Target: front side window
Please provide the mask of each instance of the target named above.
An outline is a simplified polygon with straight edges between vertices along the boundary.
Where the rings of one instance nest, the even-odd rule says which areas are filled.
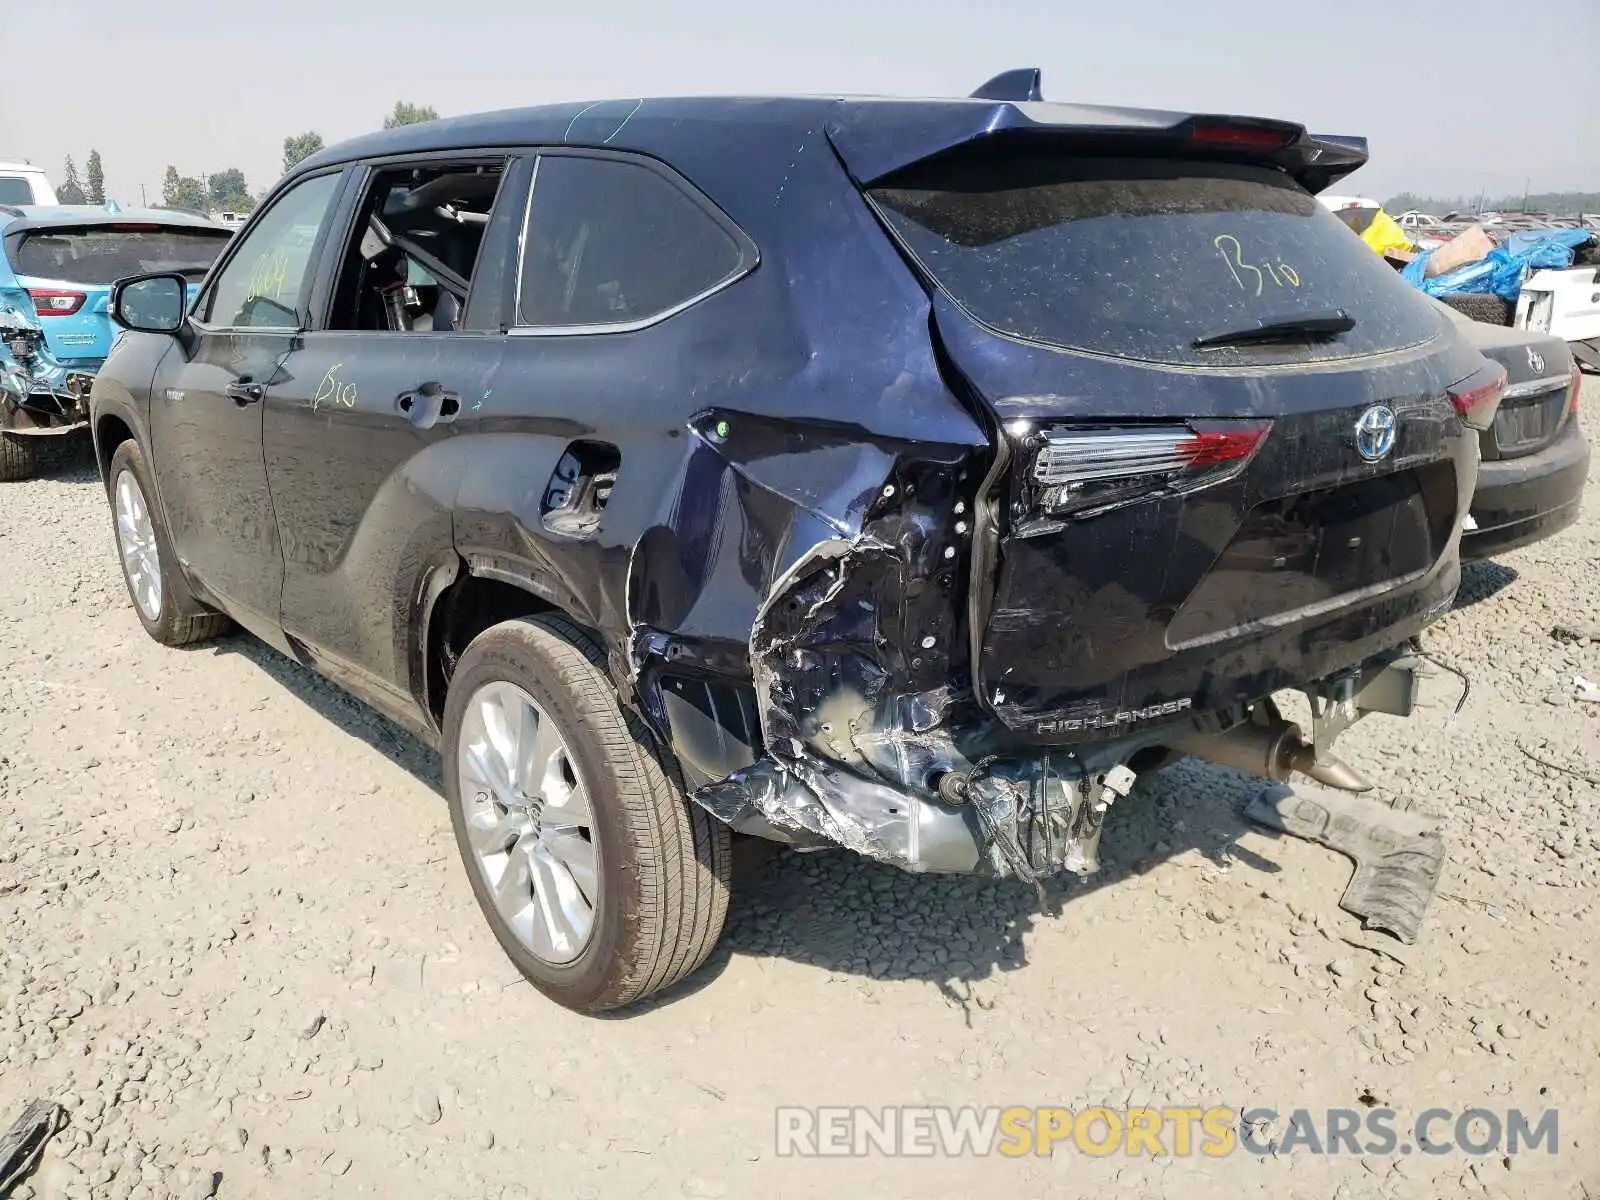
[[[199,308],[200,320],[223,327],[295,329],[301,326],[299,302],[312,262],[312,249],[336,193],[340,176],[336,173],[309,178],[280,197],[258,223],[245,234],[237,250],[210,287]]]
[[[587,327],[632,324],[653,318],[701,297],[741,271],[746,251],[734,235],[678,185],[650,168],[623,160],[559,155],[539,159],[525,234],[519,292],[519,320],[523,325],[543,327]]]

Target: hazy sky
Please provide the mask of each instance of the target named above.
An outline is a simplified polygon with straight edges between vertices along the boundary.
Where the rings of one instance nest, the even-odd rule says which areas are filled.
[[[561,100],[716,93],[964,94],[1001,69],[1038,65],[1050,99],[1283,117],[1323,132],[1367,134],[1373,162],[1343,187],[1382,198],[1403,188],[1439,194],[1539,190],[1600,189],[1600,0],[1305,1],[1301,0],[1022,0],[988,4],[942,0],[681,0],[676,4],[621,0],[558,5],[518,0],[72,0],[0,24],[0,159],[27,158],[59,178],[67,153],[82,167],[91,147],[102,152],[110,195],[137,204],[141,182],[156,202],[166,165],[192,176],[238,165],[257,191],[279,176],[284,135],[316,128],[330,143],[375,127],[397,98],[432,105],[443,115]]]

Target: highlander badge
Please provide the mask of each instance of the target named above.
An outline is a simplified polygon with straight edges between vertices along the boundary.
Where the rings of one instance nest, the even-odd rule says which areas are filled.
[[[1367,409],[1358,420],[1355,427],[1355,441],[1357,450],[1365,461],[1375,462],[1385,457],[1393,448],[1396,438],[1396,418],[1392,409],[1384,405],[1376,405]]]

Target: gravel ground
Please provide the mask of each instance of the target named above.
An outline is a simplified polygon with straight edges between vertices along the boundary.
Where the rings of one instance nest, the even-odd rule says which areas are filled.
[[[1450,729],[1456,684],[1439,675],[1418,718],[1366,720],[1340,744],[1394,802],[1445,818],[1450,859],[1418,945],[1369,940],[1337,905],[1349,864],[1324,848],[1251,830],[1238,815],[1253,785],[1228,771],[1189,762],[1142,782],[1109,822],[1101,875],[1068,888],[1051,916],[1021,886],[908,876],[838,854],[799,856],[752,847],[740,862],[729,932],[715,959],[673,995],[616,1020],[583,1019],[544,1002],[506,963],[478,915],[452,841],[433,759],[417,742],[296,665],[243,636],[187,651],[164,650],[143,636],[118,577],[105,502],[86,453],[68,452],[37,481],[3,487],[0,569],[0,1128],[33,1096],[58,1097],[71,1120],[20,1197],[382,1196],[386,1197],[967,1195],[999,1186],[1012,1196],[1251,1197],[1600,1197],[1600,832],[1600,707],[1572,699],[1574,675],[1600,679],[1600,645],[1552,638],[1559,622],[1600,624],[1600,487],[1591,487],[1579,527],[1469,573],[1460,608],[1427,637],[1429,649],[1471,674],[1471,702]],[[1409,1119],[1427,1108],[1560,1109],[1558,1155],[1090,1157],[811,1160],[775,1156],[774,1106],[844,1104],[1355,1106],[1382,1102]],[[1585,409],[1600,415],[1600,380],[1587,379]]]

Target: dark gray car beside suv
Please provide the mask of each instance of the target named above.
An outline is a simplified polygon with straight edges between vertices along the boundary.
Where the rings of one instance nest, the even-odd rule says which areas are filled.
[[[93,388],[94,432],[130,593],[150,635],[176,645],[241,625],[438,745],[459,848],[486,919],[518,968],[557,1001],[586,1011],[628,1004],[682,978],[707,956],[727,911],[731,835],[756,835],[807,849],[841,847],[908,870],[1039,877],[1094,868],[1101,824],[1140,774],[1188,752],[1281,780],[1296,771],[1353,791],[1370,786],[1331,751],[1340,729],[1367,711],[1410,713],[1413,639],[1452,604],[1479,449],[1506,380],[1313,198],[1365,160],[1364,143],[1270,120],[1043,103],[1025,72],[954,100],[736,98],[579,103],[430,122],[367,136],[315,155],[277,184],[186,306],[178,276],[121,280],[113,307],[127,329]],[[1307,736],[1272,705],[1279,688],[1304,689],[1320,713]]]
[[[1474,348],[1506,369],[1508,382],[1494,421],[1480,436],[1481,463],[1462,548],[1464,561],[1474,561],[1516,549],[1556,534],[1577,521],[1590,465],[1590,450],[1578,418],[1581,383],[1580,367],[1563,339],[1552,335],[1475,321],[1442,304],[1438,307]]]

